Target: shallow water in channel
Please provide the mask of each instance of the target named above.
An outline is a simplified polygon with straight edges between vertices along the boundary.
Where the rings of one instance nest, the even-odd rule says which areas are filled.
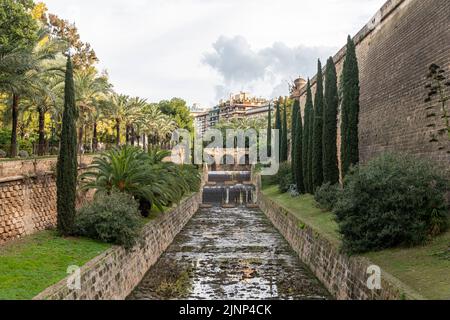
[[[128,298],[133,300],[164,299],[230,299],[234,300],[257,299],[328,299],[332,297],[301,261],[282,236],[260,210],[241,207],[224,209],[217,207],[199,210],[184,228],[154,266],[148,272],[142,281],[135,289]]]

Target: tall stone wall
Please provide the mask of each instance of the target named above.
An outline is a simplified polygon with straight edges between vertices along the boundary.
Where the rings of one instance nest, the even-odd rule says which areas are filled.
[[[427,95],[425,87],[427,81],[426,77],[429,66],[434,62],[446,70],[446,76],[450,79],[450,0],[388,0],[375,17],[374,21],[365,26],[354,38],[359,62],[361,94],[360,123],[359,127],[360,157],[363,163],[384,151],[397,151],[426,156],[445,166],[450,168],[450,142],[440,130],[444,128],[444,122],[439,118],[428,117],[430,111],[425,109],[430,105],[424,102]],[[345,47],[334,56],[339,78],[341,74],[345,55]],[[306,98],[306,88],[304,87],[293,95],[299,99],[303,110]],[[312,78],[313,94],[315,91],[315,78]],[[430,142],[434,134],[437,138],[438,142]]]
[[[56,182],[54,174],[51,172],[56,165],[56,157],[55,159],[15,161],[0,162],[0,244],[43,230],[56,226]],[[83,157],[80,169],[92,163],[92,157]],[[87,199],[83,197],[78,198],[77,205],[80,206]]]

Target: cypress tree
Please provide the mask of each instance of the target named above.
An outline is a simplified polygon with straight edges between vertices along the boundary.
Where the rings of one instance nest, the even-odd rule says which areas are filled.
[[[293,117],[294,118],[293,122],[295,129],[295,138],[293,139],[295,144],[292,145],[294,151],[292,156],[294,166],[293,170],[295,182],[297,186],[297,189],[300,194],[304,194],[305,192],[303,173],[302,158],[302,150],[303,150],[302,146],[303,138],[302,117],[301,113],[299,100],[295,100],[294,104],[294,108]]]
[[[73,69],[70,55],[67,60],[65,81],[64,109],[63,113],[60,146],[60,150],[57,165],[57,226],[59,233],[65,236],[72,234],[74,225],[75,213],[76,190],[77,174],[77,138],[76,123],[77,113],[75,103],[75,97],[73,75]]]
[[[268,157],[271,157],[271,153],[272,135],[272,115],[271,105],[269,104],[268,118],[267,133],[267,153]]]
[[[312,173],[313,166],[313,162],[312,164],[313,158],[313,138],[314,116],[314,108],[312,100],[312,93],[311,96],[311,105],[310,110],[308,115],[309,119],[308,124],[308,162],[307,166],[308,176],[308,185],[309,189],[308,192],[312,194],[313,194],[314,190],[313,179],[313,171]]]
[[[286,99],[284,104],[283,113],[282,129],[281,144],[281,151],[282,155],[281,156],[282,162],[287,162],[288,160],[288,136],[287,117],[287,99]]]
[[[293,177],[295,182],[297,181],[296,174],[297,176],[296,168],[297,170],[296,159],[296,150],[297,146],[296,142],[297,136],[297,129],[298,115],[299,109],[300,109],[298,100],[295,100],[293,106],[291,124],[291,165]]]
[[[360,95],[359,78],[359,71],[355,45],[351,37],[349,35],[347,46],[346,56],[343,67],[342,76],[342,104],[341,143],[341,153],[342,171],[343,177],[348,172],[349,168],[359,162],[359,139],[358,134],[359,112],[359,99]]]
[[[277,101],[276,108],[275,128],[277,130],[279,130],[279,137],[277,147],[278,145],[279,152],[280,162],[282,162],[282,154],[281,145],[282,147],[281,140],[282,135],[283,137],[282,129],[280,103],[280,101]]]
[[[337,81],[337,75],[335,65],[332,57],[330,57],[327,62],[326,68],[325,79],[324,110],[323,137],[323,167],[324,183],[338,184],[339,180],[339,172],[337,154],[337,117],[339,100],[338,96]]]
[[[303,171],[304,185],[306,192],[310,192],[310,166],[311,168],[310,145],[311,140],[310,138],[310,134],[312,126],[311,124],[313,109],[313,105],[311,87],[309,79],[308,78],[307,89],[306,102],[305,106],[304,123],[303,129],[302,150],[302,166]]]
[[[323,91],[323,81],[322,66],[320,60],[318,62],[318,68],[316,86],[316,91],[314,105],[313,133],[312,152],[312,176],[313,184],[312,182],[313,190],[311,191],[315,192],[315,189],[319,187],[323,184],[323,116],[323,98],[324,100]]]

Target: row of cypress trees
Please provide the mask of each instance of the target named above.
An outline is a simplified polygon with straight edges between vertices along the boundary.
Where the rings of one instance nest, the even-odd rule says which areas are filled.
[[[320,60],[319,59],[314,102],[310,81],[307,82],[306,100],[303,120],[299,101],[294,101],[292,116],[292,130],[291,141],[292,145],[291,162],[294,181],[300,193],[314,193],[316,189],[326,183],[334,184],[338,183],[340,178],[337,153],[337,120],[339,105],[339,96],[337,82],[337,73],[333,58],[329,57],[325,70],[325,82]],[[351,167],[359,162],[358,131],[359,107],[359,97],[360,93],[358,64],[354,42],[349,35],[347,46],[347,51],[343,67],[341,82],[342,95],[341,104],[341,164],[343,177]],[[285,133],[282,131],[281,145],[283,145]],[[279,113],[279,105],[277,105],[277,113]],[[282,155],[280,161],[285,161]],[[282,151],[284,147],[280,147]]]

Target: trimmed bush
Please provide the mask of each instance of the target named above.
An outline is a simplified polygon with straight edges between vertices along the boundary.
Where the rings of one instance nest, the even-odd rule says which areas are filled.
[[[293,178],[291,165],[287,162],[280,164],[280,166],[279,171],[277,175],[278,184],[280,192],[285,193],[289,191],[290,187],[293,183]]]
[[[367,165],[352,168],[344,180],[344,188],[334,208],[339,226],[339,230],[343,237],[343,247],[345,251],[352,253],[360,253],[403,245],[410,246],[422,244],[432,237],[446,230],[448,223],[448,205],[446,201],[446,193],[449,188],[449,181],[442,176],[443,170],[434,166],[428,161],[411,156],[387,153],[370,161]]]
[[[333,185],[329,183],[325,183],[327,184],[324,184],[316,190],[315,197],[316,202],[318,203],[320,208],[326,210],[331,211],[334,207],[338,199],[341,189],[339,184],[335,184]]]
[[[19,150],[18,156],[21,158],[27,158],[29,157],[29,153],[27,151],[23,150],[21,150],[20,152]]]
[[[75,233],[76,235],[90,238],[117,245],[121,245],[126,248],[130,248],[135,244],[141,228],[143,224],[140,215],[138,203],[130,196],[124,193],[114,192],[109,195],[99,195],[93,202],[86,205],[79,210],[75,220]]]

